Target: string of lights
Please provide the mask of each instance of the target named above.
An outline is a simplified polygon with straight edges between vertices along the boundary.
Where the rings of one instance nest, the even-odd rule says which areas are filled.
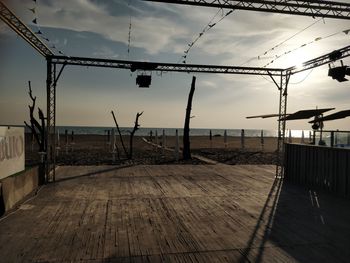
[[[129,15],[129,24],[128,39],[127,55],[128,59],[130,56],[131,41],[131,37],[132,23],[131,8],[130,4],[131,0],[128,1]]]
[[[38,7],[38,1],[36,0],[32,0],[33,6],[28,10],[32,13],[33,17],[32,22],[36,27],[36,29],[35,34],[39,36],[40,36],[41,39],[45,40],[50,48],[57,51],[58,53],[62,55],[66,55],[62,50],[58,49],[54,43],[45,35],[43,30],[42,29],[39,24],[38,11],[37,13]]]
[[[219,23],[225,18],[235,11],[233,9],[225,13],[224,12],[222,8],[217,11],[217,12],[208,23],[196,37],[187,45],[188,47],[183,53],[183,54],[179,60],[178,63],[181,62],[186,65],[186,61],[190,51],[193,47],[205,34]],[[219,19],[215,22],[215,18],[221,13],[221,15]]]
[[[324,21],[324,18],[320,18],[306,27],[295,33],[289,37],[285,39],[271,48],[270,48],[263,52],[259,55],[249,59],[240,65],[241,66],[245,65],[254,60],[258,60],[262,59],[262,56],[266,56],[268,54],[272,51],[273,51],[298,35],[302,33],[308,29],[315,25],[322,20]]]
[[[273,60],[272,60],[263,66],[264,67],[266,67],[272,64],[282,57],[289,54],[294,52],[305,47],[315,43],[326,39],[332,37],[336,36],[336,35],[344,33],[345,35],[349,35],[350,29],[346,29],[335,33],[333,33],[324,37],[318,37],[309,42],[303,44],[294,49],[290,50],[278,55],[275,55]]]

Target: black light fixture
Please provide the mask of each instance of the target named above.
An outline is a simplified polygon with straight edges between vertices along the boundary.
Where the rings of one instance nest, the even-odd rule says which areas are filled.
[[[138,75],[136,78],[136,83],[139,87],[140,88],[149,88],[149,87],[151,83],[151,75]]]
[[[335,67],[331,68],[329,64],[329,67],[328,76],[332,77],[332,79],[336,79],[339,83],[340,82],[348,81],[349,80],[345,78],[346,75],[350,75],[350,68],[347,66],[345,66],[343,65],[343,61],[341,61],[341,66],[337,67]]]

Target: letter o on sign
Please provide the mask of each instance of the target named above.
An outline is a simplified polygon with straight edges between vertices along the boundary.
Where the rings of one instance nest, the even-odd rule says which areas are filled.
[[[16,137],[15,146],[15,148],[16,156],[19,157],[23,154],[24,149],[24,145],[23,138],[21,137]]]
[[[1,140],[0,141],[0,161],[3,161],[5,158],[5,140],[3,139]]]

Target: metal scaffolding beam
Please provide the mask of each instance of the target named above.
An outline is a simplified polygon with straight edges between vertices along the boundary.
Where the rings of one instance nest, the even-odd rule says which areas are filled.
[[[296,15],[318,17],[344,19],[350,20],[350,3],[329,1],[313,0],[258,0],[252,1],[244,0],[238,1],[240,0],[142,0],[144,1],[159,2],[176,4],[200,6],[234,9],[253,11],[277,13]]]
[[[37,37],[35,33],[20,20],[1,0],[0,2],[0,18],[20,36],[42,55],[45,57],[48,56],[53,55],[53,52]]]
[[[144,71],[176,72],[197,73],[205,73],[228,74],[262,75],[267,75],[279,76],[285,69],[273,68],[243,67],[235,66],[210,65],[188,64],[165,63],[132,61],[120,60],[101,59],[95,58],[78,57],[56,56],[51,56],[52,63],[57,64],[75,65],[82,66],[105,67],[112,68],[127,69],[133,71],[139,70]]]
[[[285,71],[291,72],[289,73],[294,74],[304,71],[308,70],[328,64],[337,60],[339,60],[350,56],[350,45],[345,47],[335,50],[329,53],[313,59],[305,62],[299,66],[288,67]]]

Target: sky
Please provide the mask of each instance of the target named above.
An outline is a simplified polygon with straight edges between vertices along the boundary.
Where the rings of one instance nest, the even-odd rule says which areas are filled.
[[[181,63],[184,52],[209,23],[213,27],[203,33],[187,54],[186,63],[202,64],[263,67],[286,68],[349,45],[350,33],[345,33],[350,27],[349,21],[236,10],[224,17],[231,10],[148,2],[137,0],[36,0],[12,0],[5,2],[10,9],[35,32],[40,30],[49,41],[43,40],[55,53],[61,52],[66,55],[127,60]],[[135,82],[137,73],[119,69],[67,66],[58,82],[57,91],[56,126],[114,126],[111,110],[115,111],[120,126],[132,126],[137,112],[145,112],[140,119],[141,127],[183,127],[187,99],[193,75],[197,77],[195,94],[193,98],[191,128],[256,129],[277,129],[277,119],[246,119],[245,116],[278,113],[279,93],[271,79],[262,76],[145,72],[152,75],[152,83],[149,89],[138,88]],[[0,20],[0,125],[20,125],[29,118],[28,105],[30,101],[28,94],[28,80],[32,83],[33,94],[37,96],[37,105],[46,110],[46,62],[44,58]],[[303,109],[334,107],[338,110],[349,109],[350,93],[350,82],[338,82],[328,77],[328,65],[291,76],[288,99],[288,114]],[[350,118],[325,123],[326,129],[349,130]],[[310,129],[310,125],[304,120],[287,123],[289,129]],[[344,64],[349,65],[350,59],[345,57]],[[331,66],[341,65],[338,61]],[[37,24],[31,22],[36,17]],[[30,9],[35,8],[34,14]]]

